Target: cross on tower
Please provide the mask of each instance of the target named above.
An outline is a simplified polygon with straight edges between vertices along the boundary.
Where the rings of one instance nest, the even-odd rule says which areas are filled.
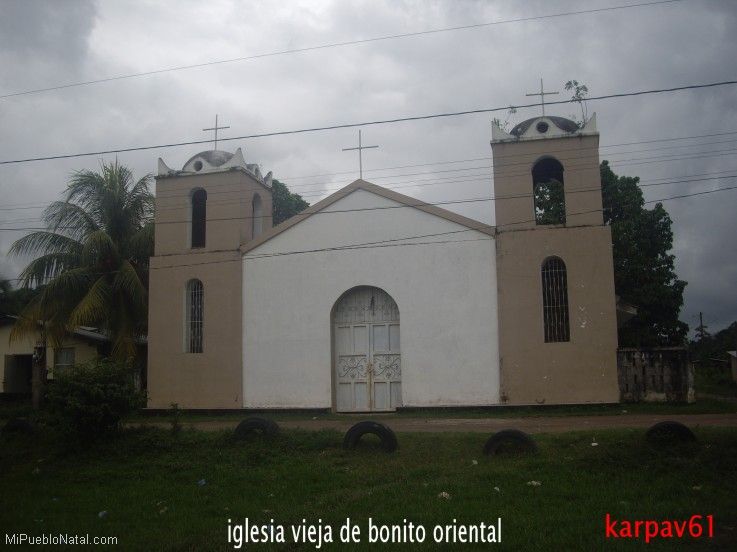
[[[221,127],[218,126],[218,116],[216,113],[215,122],[215,126],[210,128],[205,128],[201,130],[206,131],[214,131],[214,149],[217,150],[218,134],[218,130],[221,129],[226,129],[230,128],[229,126],[225,126]]]
[[[378,145],[368,146],[362,146],[362,138],[361,131],[359,128],[358,143],[358,147],[347,148],[343,148],[342,151],[351,151],[358,150],[359,156],[359,175],[362,180],[362,150],[367,149],[378,148]]]
[[[545,116],[545,110],[544,95],[556,95],[560,92],[545,92],[543,86],[543,80],[541,77],[540,82],[540,93],[527,93],[526,96],[541,96],[542,115]]]

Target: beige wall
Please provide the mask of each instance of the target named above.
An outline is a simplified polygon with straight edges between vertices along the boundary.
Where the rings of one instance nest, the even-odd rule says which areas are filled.
[[[148,370],[149,408],[169,408],[173,402],[184,408],[242,408],[242,261],[239,246],[251,239],[253,194],[258,193],[262,201],[264,230],[271,228],[272,199],[270,191],[243,171],[231,170],[193,175],[158,178],[155,241],[155,256],[151,258],[149,299]],[[203,336],[203,353],[185,353],[185,292],[187,281],[195,278],[202,281],[204,293]],[[190,194],[197,187],[207,191],[207,215],[206,248],[190,249]]]
[[[251,239],[252,225],[251,210],[254,193],[258,193],[263,203],[263,214],[267,216],[264,220],[263,226],[265,230],[271,228],[272,199],[270,190],[256,181],[242,170],[229,170],[224,172],[211,172],[184,176],[166,177],[158,177],[156,183],[156,214],[155,255],[188,254],[205,251],[234,250]],[[191,223],[191,195],[198,187],[207,191],[207,215],[206,248],[190,249]]]
[[[617,402],[619,398],[616,363],[617,333],[610,229],[602,223],[598,146],[598,135],[580,136],[493,143],[495,197],[524,196],[496,201],[499,338],[502,400],[512,404],[548,404],[602,402]],[[568,342],[544,343],[541,270],[543,262],[550,256],[559,256],[566,263],[569,307],[570,338]],[[554,157],[563,164],[567,220],[565,226],[535,226],[531,168],[537,160],[546,155]]]
[[[497,238],[497,250],[501,383],[501,397],[511,404],[543,404],[605,402],[617,402],[619,398],[616,362],[617,338],[610,228],[598,227],[501,233]],[[544,343],[541,267],[544,260],[552,254],[559,257],[566,263],[569,307],[570,342]]]
[[[532,192],[532,168],[535,162],[543,157],[555,157],[564,167],[564,187],[566,195],[566,226],[602,225],[600,181],[598,147],[599,135],[569,137],[493,143],[494,187],[495,197],[506,198],[496,202],[496,228],[502,231],[536,228]]]

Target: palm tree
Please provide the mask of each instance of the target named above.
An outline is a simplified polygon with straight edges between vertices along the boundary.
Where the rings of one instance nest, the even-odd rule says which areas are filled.
[[[113,358],[126,359],[135,358],[137,340],[146,333],[148,265],[153,249],[153,195],[149,189],[152,179],[150,174],[135,182],[131,170],[116,163],[102,164],[100,173],[82,169],[72,174],[63,201],[54,201],[44,210],[43,219],[47,230],[33,232],[16,241],[9,250],[12,255],[36,257],[19,276],[22,284],[29,288],[45,284],[44,289],[23,309],[10,338],[36,333],[40,321],[46,335],[56,346],[60,345],[66,334],[79,326],[93,326],[106,333],[111,339]]]

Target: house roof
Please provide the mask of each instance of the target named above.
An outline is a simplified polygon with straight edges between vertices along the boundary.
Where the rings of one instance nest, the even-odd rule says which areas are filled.
[[[305,220],[314,214],[326,208],[359,189],[381,196],[407,206],[412,207],[433,215],[491,236],[495,233],[494,227],[436,206],[360,179],[358,179],[319,202],[298,214],[293,216],[255,239],[241,245],[241,252],[245,253],[252,250],[299,223]]]
[[[110,340],[108,336],[96,328],[84,326],[78,327],[71,333],[76,336],[87,339],[100,342],[106,342]],[[0,325],[9,324],[14,324],[18,317],[14,315],[0,314]]]

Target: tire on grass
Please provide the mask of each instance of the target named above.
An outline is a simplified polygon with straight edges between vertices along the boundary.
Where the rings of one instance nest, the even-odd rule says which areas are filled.
[[[271,437],[275,435],[279,432],[279,427],[277,423],[269,419],[257,417],[249,418],[239,423],[234,432],[234,438],[237,440],[242,440],[247,438],[253,434],[259,434],[265,437]]]
[[[690,429],[682,423],[674,421],[662,421],[651,426],[646,433],[646,440],[652,444],[662,445],[684,443],[692,443],[697,441],[696,437]]]
[[[397,439],[393,431],[386,425],[373,421],[363,421],[354,425],[346,432],[343,443],[343,447],[348,450],[354,449],[362,437],[367,434],[372,434],[379,437],[382,450],[386,452],[394,452],[398,447]]]
[[[511,452],[521,454],[532,454],[537,452],[538,448],[533,438],[528,434],[516,429],[506,429],[493,434],[486,442],[483,449],[484,455],[496,455]]]

